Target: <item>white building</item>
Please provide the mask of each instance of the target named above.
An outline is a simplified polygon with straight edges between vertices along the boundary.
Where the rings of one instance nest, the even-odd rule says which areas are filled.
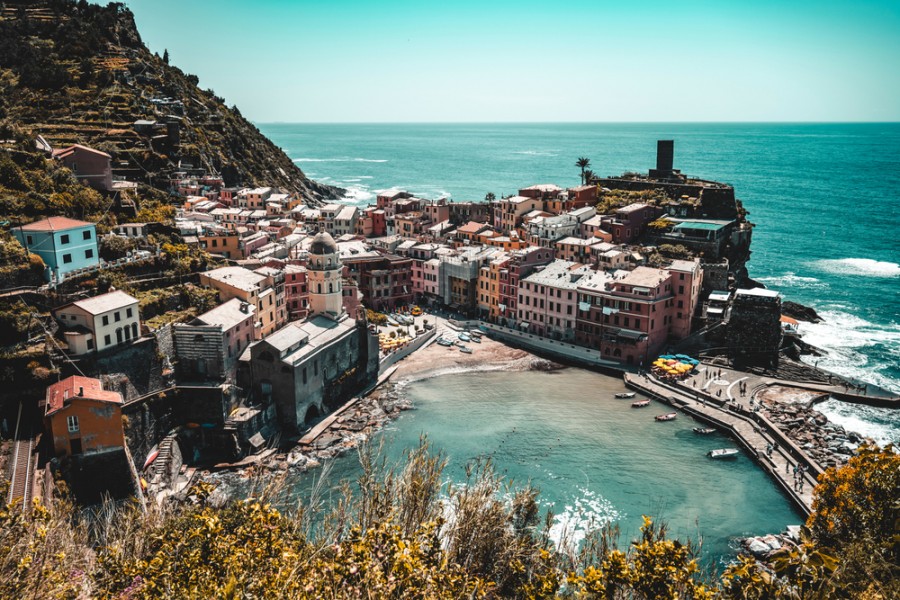
[[[66,330],[64,334],[71,354],[80,355],[95,351],[99,352],[112,347],[138,339],[140,335],[140,317],[138,300],[123,291],[113,291],[93,298],[77,301],[58,308],[53,311],[54,316]]]

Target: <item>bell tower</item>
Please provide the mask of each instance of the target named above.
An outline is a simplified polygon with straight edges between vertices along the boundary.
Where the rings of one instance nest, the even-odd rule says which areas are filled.
[[[342,278],[342,264],[337,245],[332,236],[320,226],[319,231],[313,239],[308,251],[308,275],[310,316],[317,315],[324,315],[336,319],[343,317]]]

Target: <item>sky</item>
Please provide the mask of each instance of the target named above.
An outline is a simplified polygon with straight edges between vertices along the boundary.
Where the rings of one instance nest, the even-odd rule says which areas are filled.
[[[171,63],[200,78],[200,86],[212,90],[255,122],[497,122],[900,121],[900,0],[821,1],[590,0],[512,1],[346,0],[127,0],[146,45],[159,55],[168,48]]]

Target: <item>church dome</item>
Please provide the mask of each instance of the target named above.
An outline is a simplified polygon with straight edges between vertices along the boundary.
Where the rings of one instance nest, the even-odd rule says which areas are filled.
[[[324,231],[321,231],[315,235],[308,251],[311,255],[325,255],[338,254],[338,248],[336,242],[330,234]]]

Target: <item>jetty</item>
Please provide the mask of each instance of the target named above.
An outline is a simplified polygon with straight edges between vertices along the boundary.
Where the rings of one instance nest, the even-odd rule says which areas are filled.
[[[812,512],[812,492],[819,474],[823,472],[823,468],[791,440],[774,424],[763,416],[710,394],[704,390],[686,388],[677,384],[666,383],[645,374],[626,373],[623,378],[627,386],[679,409],[697,420],[711,425],[731,435],[779,486],[798,508],[807,516]],[[804,483],[801,491],[794,488],[794,468],[797,464],[805,468],[802,473]],[[770,457],[765,450],[770,446],[774,447]]]

